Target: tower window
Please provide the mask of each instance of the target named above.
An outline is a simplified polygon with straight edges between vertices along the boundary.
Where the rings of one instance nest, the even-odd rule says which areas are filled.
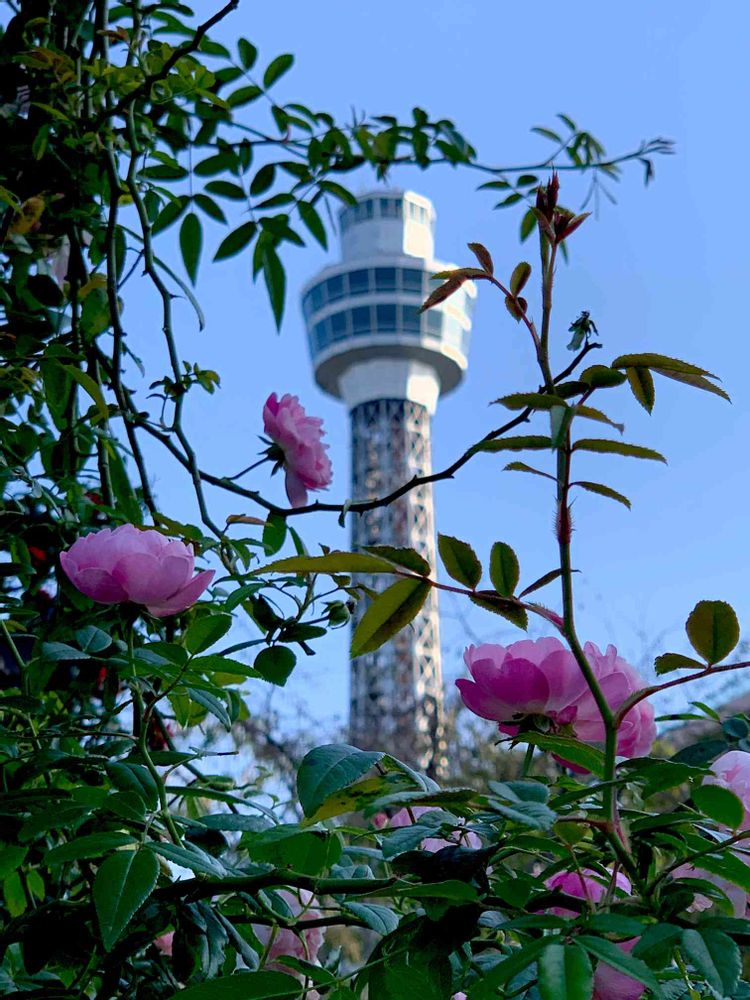
[[[345,296],[344,275],[338,275],[328,279],[326,283],[327,298],[329,302],[335,301]]]
[[[325,300],[324,291],[325,285],[322,283],[314,286],[308,296],[311,305],[312,311],[317,311],[324,304]]]
[[[396,306],[391,304],[378,304],[376,307],[376,326],[378,332],[394,332],[396,329]]]
[[[347,336],[347,311],[334,314],[330,317],[331,327],[331,335],[333,340],[340,340]]]
[[[390,267],[382,267],[380,268],[375,268],[375,288],[377,292],[390,291],[394,291],[396,287],[396,268]]]
[[[401,327],[404,332],[409,333],[420,333],[420,315],[416,306],[402,306],[399,307],[401,318]]]
[[[369,291],[369,272],[366,268],[349,272],[349,292],[351,296],[365,294]]]
[[[427,327],[427,333],[438,338],[441,334],[443,317],[441,313],[435,310],[431,310],[426,313]]]
[[[401,272],[402,284],[404,291],[422,294],[422,283],[423,273],[420,269],[406,268]]]
[[[362,335],[370,332],[371,328],[370,308],[367,306],[362,307],[357,307],[351,310],[352,320],[352,331],[354,335]]]

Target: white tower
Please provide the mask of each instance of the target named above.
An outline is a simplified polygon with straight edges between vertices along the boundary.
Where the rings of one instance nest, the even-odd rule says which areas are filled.
[[[358,500],[381,496],[416,477],[431,473],[430,421],[440,395],[456,388],[465,373],[475,287],[467,281],[450,299],[420,316],[418,309],[436,283],[429,276],[452,265],[434,260],[434,210],[429,200],[412,192],[378,190],[359,197],[358,203],[339,212],[343,261],[325,269],[303,288],[302,303],[317,383],[324,391],[344,401],[350,413],[352,441],[352,498]],[[433,591],[413,624],[378,650],[351,661],[350,740],[361,749],[384,748],[406,762],[436,774],[444,767],[441,664],[437,594]],[[354,550],[371,544],[414,548],[435,567],[435,537],[432,490],[430,485],[415,488],[389,506],[353,516],[352,543]],[[377,590],[386,584],[382,577],[360,576],[357,581]]]

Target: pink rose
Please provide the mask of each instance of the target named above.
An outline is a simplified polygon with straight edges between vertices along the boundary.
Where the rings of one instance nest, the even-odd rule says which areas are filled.
[[[620,656],[613,645],[609,645],[603,654],[595,643],[587,642],[584,648],[585,655],[592,668],[610,708],[615,712],[629,696],[643,689],[644,683],[637,671]],[[656,735],[653,706],[645,700],[640,702],[625,715],[618,732],[617,754],[624,757],[634,757],[648,755]],[[574,706],[575,712],[574,728],[577,737],[586,742],[604,742],[605,731],[600,712],[588,688]]]
[[[640,982],[604,963],[598,962],[594,976],[594,989],[593,1000],[640,1000],[647,988]],[[629,953],[639,941],[637,937],[617,945],[621,950]]]
[[[422,840],[420,845],[423,850],[434,853],[446,847],[459,846],[478,850],[481,846],[481,841],[478,835],[472,831],[461,832],[456,831],[450,839],[428,837]],[[412,819],[407,808],[402,808],[389,818],[379,815],[374,818],[375,825],[379,828],[385,827],[392,828],[406,827],[412,825]],[[436,807],[412,806],[410,809],[416,820],[426,813],[438,811]]]
[[[317,927],[298,933],[288,928],[283,927],[276,930],[265,960],[265,968],[292,974],[290,969],[277,961],[281,956],[289,956],[315,964],[320,949],[324,941],[323,928]],[[322,915],[318,910],[311,907],[313,896],[307,889],[294,891],[283,889],[277,892],[290,909],[293,918],[301,917],[310,920],[318,918]],[[265,948],[271,940],[274,929],[266,925],[254,925],[253,931],[260,942]]]
[[[158,950],[163,954],[171,957],[173,953],[173,942],[175,931],[170,931],[156,938],[153,943]]]
[[[66,575],[78,590],[99,603],[112,604],[128,602],[145,605],[150,614],[161,617],[177,614],[191,606],[211,582],[215,571],[203,571],[194,576],[194,557],[192,547],[178,540],[168,538],[155,530],[140,530],[129,523],[113,530],[107,528],[78,539],[69,549],[60,553],[60,563]]]
[[[731,902],[734,916],[742,919],[746,913],[748,898],[745,891],[717,875],[686,863],[676,868],[672,873],[672,877],[676,879],[684,878],[701,879],[712,883],[722,890]],[[708,909],[714,905],[715,901],[709,897],[697,892],[692,902],[687,908],[689,912],[701,912]]]
[[[587,900],[590,908],[592,904],[599,903],[609,889],[612,881],[611,875],[608,877],[589,869],[585,869],[583,873],[564,871],[555,874],[544,883],[549,890],[557,890],[571,897]],[[615,876],[615,893],[621,895],[629,895],[631,891],[631,883],[623,873],[619,872]],[[560,917],[577,917],[577,912],[564,907],[551,907],[549,912]]]
[[[467,647],[464,660],[472,675],[472,680],[462,678],[455,681],[462,699],[467,707],[478,716],[499,722],[502,731],[515,735],[516,727],[509,724],[527,715],[544,715],[560,725],[572,722],[575,716],[570,706],[587,692],[586,682],[572,653],[557,638],[544,638],[536,640],[522,640],[505,647],[493,644]]]
[[[286,394],[279,400],[274,392],[268,398],[263,409],[264,431],[278,447],[286,475],[286,491],[290,504],[294,507],[305,506],[308,501],[308,490],[320,490],[329,486],[332,480],[332,467],[326,452],[328,446],[322,443],[322,420],[307,416],[297,397]]]
[[[708,784],[717,784],[732,791],[743,803],[745,811],[740,830],[750,829],[750,753],[740,750],[733,750],[724,754],[715,761],[711,767],[712,774],[703,781]]]

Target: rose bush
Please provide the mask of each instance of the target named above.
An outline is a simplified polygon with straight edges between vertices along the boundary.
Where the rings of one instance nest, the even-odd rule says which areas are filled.
[[[655,738],[654,695],[749,665],[732,657],[741,633],[734,610],[720,600],[701,601],[686,620],[691,654],[664,652],[650,684],[613,649],[582,642],[575,624],[571,507],[577,489],[623,504],[616,489],[574,477],[580,453],[660,459],[651,449],[581,430],[609,426],[608,402],[621,386],[651,412],[658,376],[722,397],[716,377],[700,366],[652,352],[621,355],[590,365],[596,327],[586,311],[571,324],[570,357],[558,337],[552,286],[559,258],[585,219],[559,204],[559,183],[520,170],[509,204],[525,199],[523,232],[538,241],[538,275],[526,260],[496,266],[487,247],[471,243],[474,260],[439,277],[423,309],[447,300],[469,279],[496,291],[530,347],[525,384],[497,400],[511,415],[432,479],[448,479],[479,453],[533,453],[546,470],[510,461],[511,473],[543,472],[553,488],[554,542],[550,571],[522,586],[519,556],[500,539],[484,559],[467,540],[440,537],[444,575],[413,551],[309,553],[295,525],[310,492],[332,485],[321,423],[287,393],[251,410],[267,445],[263,458],[284,471],[289,508],[267,500],[254,482],[212,470],[184,430],[193,393],[215,393],[220,375],[181,358],[174,298],[193,302],[206,221],[221,225],[234,205],[249,206],[216,248],[217,261],[246,251],[280,322],[284,304],[284,253],[307,233],[325,245],[323,202],[353,200],[341,180],[364,162],[383,175],[392,164],[477,163],[475,152],[447,119],[363,118],[353,129],[296,101],[281,105],[274,85],[293,65],[287,53],[264,63],[248,38],[221,43],[212,32],[238,5],[232,0],[198,25],[183,3],[104,3],[12,6],[0,41],[3,223],[0,280],[2,567],[0,578],[0,993],[48,1000],[302,1000],[498,1000],[748,999],[750,722],[742,717],[713,721],[713,732],[675,753]],[[299,764],[294,802],[255,772],[241,775],[202,734],[210,724],[231,735],[256,705],[244,682],[281,686],[327,630],[348,622],[353,601],[367,602],[352,643],[374,651],[411,623],[431,591],[443,588],[487,611],[488,621],[525,630],[536,619],[554,637],[469,647],[459,690],[469,710],[496,723],[505,743],[527,750],[521,776],[472,786],[421,772],[388,752],[338,744],[309,747]],[[144,388],[124,304],[142,271],[169,366]],[[608,178],[619,168],[593,137],[562,118],[570,134],[555,137],[552,161]],[[193,524],[161,509],[150,468],[154,451],[175,461],[194,500]],[[314,505],[346,521],[390,500],[348,501],[339,481],[339,500]],[[174,224],[185,278],[175,269],[160,235]],[[214,490],[244,509],[221,520]],[[627,155],[642,160],[669,147],[657,141]],[[509,170],[490,169],[494,187],[507,188]],[[383,590],[362,585],[361,572],[385,582]],[[500,524],[494,499],[483,514]],[[536,592],[555,585],[547,607]]]

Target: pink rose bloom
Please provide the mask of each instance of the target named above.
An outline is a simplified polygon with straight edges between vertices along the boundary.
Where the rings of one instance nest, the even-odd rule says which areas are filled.
[[[424,838],[420,844],[421,848],[431,853],[435,853],[445,847],[460,846],[472,849],[480,849],[481,841],[478,835],[472,831],[467,831],[463,833],[456,831],[450,839],[431,837]],[[407,808],[402,808],[389,818],[379,816],[375,816],[375,825],[379,827],[398,828],[412,825],[412,819]],[[435,807],[413,806],[411,812],[417,820],[426,813],[440,811]]]
[[[170,931],[156,938],[153,943],[158,950],[164,954],[171,957],[173,953],[173,942],[175,931]]]
[[[501,731],[514,735],[518,728],[511,723],[528,715],[546,716],[559,726],[574,722],[575,716],[574,703],[585,696],[588,689],[585,679],[572,653],[557,638],[544,638],[536,640],[521,640],[506,647],[493,644],[468,647],[464,655],[465,662],[472,676],[471,680],[462,678],[455,681],[466,707],[480,717],[499,722]]]
[[[452,1000],[467,1000],[467,995],[463,992],[458,992],[453,995]]]
[[[613,645],[609,645],[603,654],[595,643],[587,642],[584,648],[585,655],[592,668],[610,708],[614,711],[631,695],[641,690],[645,685],[637,671],[620,656]],[[617,754],[624,757],[634,757],[648,755],[656,735],[653,706],[644,700],[632,708],[625,716],[618,731]],[[604,742],[605,732],[601,714],[588,688],[572,707],[575,713],[574,728],[577,737],[586,742]]]
[[[210,583],[214,575],[214,570],[203,571],[194,576],[194,557],[192,547],[179,540],[171,539],[154,530],[140,530],[129,523],[113,530],[106,528],[78,539],[69,549],[60,553],[60,563],[66,575],[78,590],[99,603],[110,604],[130,602],[143,605],[154,617],[164,617],[184,611],[194,603]]]
[[[750,753],[740,750],[732,750],[719,757],[711,766],[712,775],[704,779],[704,783],[719,785],[732,791],[741,801],[745,808],[744,817],[740,826],[741,831],[750,829]]]
[[[595,969],[593,1000],[639,1000],[646,991],[646,987],[636,980],[600,961]],[[628,954],[633,949],[639,939],[635,938],[617,945]]]
[[[551,890],[557,890],[571,897],[587,900],[590,907],[594,904],[600,902],[608,890],[612,880],[590,869],[585,869],[583,873],[562,871],[554,875],[545,882],[545,886]],[[631,884],[628,878],[619,871],[615,876],[615,895],[630,895],[631,889]],[[549,912],[557,916],[568,918],[578,916],[577,912],[564,907],[550,907]]]
[[[300,960],[315,963],[320,949],[324,941],[324,933],[322,928],[318,927],[306,930],[299,934],[288,928],[277,929],[265,960],[265,968],[293,974],[290,969],[277,961],[281,956],[290,956]],[[294,918],[315,919],[321,916],[319,910],[310,907],[314,896],[307,890],[294,891],[282,889],[277,892],[288,906]],[[265,948],[271,939],[273,928],[266,925],[253,925],[253,931],[260,942]]]
[[[283,454],[282,462],[286,475],[286,491],[290,504],[294,507],[305,506],[308,501],[308,490],[320,490],[329,486],[332,480],[332,467],[326,452],[329,446],[322,443],[322,419],[307,416],[297,397],[289,394],[282,395],[280,401],[273,392],[268,398],[263,409],[264,430]]]
[[[742,919],[746,913],[748,898],[744,890],[736,886],[717,875],[696,867],[686,862],[671,873],[674,879],[686,878],[703,879],[715,885],[725,893],[732,905],[734,916]],[[701,912],[710,908],[715,904],[714,900],[698,892],[694,897],[693,901],[687,908],[689,912]]]

